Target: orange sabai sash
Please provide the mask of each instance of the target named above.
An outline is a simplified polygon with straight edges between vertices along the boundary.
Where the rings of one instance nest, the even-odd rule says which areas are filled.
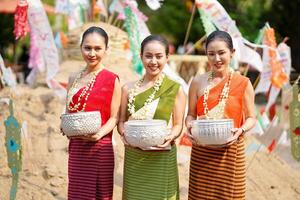
[[[248,80],[249,79],[237,73],[234,73],[231,81],[229,94],[228,98],[226,102],[224,114],[226,118],[230,118],[234,120],[234,127],[240,127],[242,124],[244,120],[243,105],[243,99],[245,90],[247,86]],[[218,104],[220,95],[225,84],[228,80],[228,78],[227,78],[223,80],[217,85],[211,89],[210,88],[209,96],[207,101],[208,109],[210,110]],[[197,104],[197,115],[199,116],[204,115],[203,99],[203,95],[199,97]]]

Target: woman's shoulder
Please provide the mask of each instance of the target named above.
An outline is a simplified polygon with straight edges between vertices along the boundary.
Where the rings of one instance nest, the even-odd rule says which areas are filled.
[[[231,82],[232,88],[235,88],[231,90],[234,91],[236,91],[238,93],[242,92],[243,93],[246,89],[247,86],[250,81],[248,77],[242,75],[238,72],[234,72],[233,77]]]
[[[168,75],[165,75],[165,81],[166,81],[171,84],[174,85],[175,84],[176,85],[180,85],[179,81],[172,77]]]
[[[73,82],[76,78],[77,77],[79,76],[82,71],[81,69],[80,71],[72,72],[69,76],[69,82]]]
[[[234,72],[233,76],[233,80],[231,80],[237,84],[241,85],[241,86],[243,85],[247,85],[248,81],[249,83],[249,78],[243,75],[242,75],[238,72]]]
[[[246,81],[250,80],[249,79],[249,78],[243,75],[242,75],[238,72],[234,72],[234,75],[235,79]]]
[[[197,74],[193,79],[191,83],[192,85],[196,85],[200,86],[207,82],[208,78],[208,74],[207,72],[202,74]]]
[[[115,77],[119,77],[117,74],[105,68],[104,67],[103,72],[104,72],[106,76]]]
[[[127,91],[133,88],[134,88],[134,86],[138,80],[129,82],[126,83],[122,86],[123,90]]]

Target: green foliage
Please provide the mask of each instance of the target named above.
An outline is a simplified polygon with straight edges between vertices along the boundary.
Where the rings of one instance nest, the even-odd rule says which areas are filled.
[[[139,7],[145,15],[149,17],[147,24],[149,28],[151,33],[156,34],[161,34],[165,36],[168,40],[176,45],[183,44],[188,25],[191,14],[185,6],[184,1],[180,0],[181,1],[175,0],[168,0],[163,2],[163,6],[159,10],[155,11],[151,10],[144,2],[140,1]],[[193,41],[195,42],[202,37],[205,33],[203,26],[202,28],[202,23],[198,14],[196,12],[192,26],[191,33],[190,31],[189,41]]]
[[[290,38],[287,43],[291,47],[292,59],[292,65],[299,73],[300,69],[300,37],[299,39],[300,33],[300,25],[299,27],[300,17],[299,13],[300,7],[300,0],[287,1],[283,0],[273,0],[271,8],[264,14],[264,18],[269,21],[271,27],[275,28],[276,33],[282,37],[278,38],[277,36],[277,40],[287,36]]]
[[[15,40],[14,39],[13,31],[14,27],[14,16],[10,14],[0,14],[0,18],[1,18],[0,22],[0,26],[2,30],[0,32],[0,52],[3,58],[6,58],[10,60],[11,63],[13,60],[13,56],[8,54],[7,52],[7,48],[10,46],[11,49],[13,46],[9,44],[14,44]],[[12,49],[9,50],[12,51]]]

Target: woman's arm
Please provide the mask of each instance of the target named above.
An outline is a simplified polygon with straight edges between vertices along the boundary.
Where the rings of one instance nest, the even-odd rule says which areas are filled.
[[[68,82],[66,90],[67,90],[67,95],[68,93],[68,92],[72,85],[75,80],[75,79],[77,75],[75,74],[73,74],[69,76]],[[65,108],[65,113],[68,113],[68,100],[66,96],[65,103],[66,101]],[[60,133],[61,131],[62,135],[65,135],[63,132],[61,123],[60,125]]]
[[[188,111],[187,116],[185,120],[185,124],[188,129],[189,129],[191,125],[191,121],[196,119],[197,117],[197,108],[198,94],[197,96],[198,89],[198,85],[199,87],[198,81],[194,78],[191,84],[189,89],[188,104]]]
[[[121,86],[118,78],[116,78],[115,81],[114,85],[114,89],[112,98],[111,103],[111,112],[110,117],[106,123],[101,127],[98,133],[92,135],[84,136],[84,138],[89,140],[92,141],[96,141],[100,139],[112,131],[118,122],[119,116],[119,112],[121,100]]]
[[[248,82],[244,96],[244,104],[243,109],[245,116],[245,121],[243,125],[239,128],[243,129],[243,132],[246,132],[253,128],[256,122],[255,111],[254,99],[255,97],[254,90],[250,81],[248,81]]]
[[[127,117],[127,112],[128,96],[128,86],[126,83],[122,88],[122,94],[121,101],[120,114],[118,126],[117,126],[119,134],[122,136],[124,135],[124,123],[128,120]]]
[[[69,91],[72,86],[74,81],[75,81],[76,77],[78,74],[74,73],[73,75],[72,73],[69,77],[67,86],[66,91],[67,89],[67,95]],[[67,106],[68,100],[66,96],[66,104],[65,113],[68,113],[68,107],[67,109],[68,104]]]
[[[229,141],[230,144],[235,141],[238,137],[248,131],[252,128],[253,128],[256,122],[256,120],[254,108],[255,107],[254,103],[255,93],[254,95],[254,90],[250,81],[248,81],[244,95],[243,100],[243,110],[245,117],[245,121],[242,126],[238,128],[234,128],[232,132],[234,133],[234,135]]]
[[[184,118],[186,102],[186,97],[181,87],[180,87],[176,97],[172,114],[173,124],[170,134],[165,138],[165,140],[164,144],[157,146],[162,148],[166,147],[173,141],[178,137],[179,137],[183,127],[184,122]]]

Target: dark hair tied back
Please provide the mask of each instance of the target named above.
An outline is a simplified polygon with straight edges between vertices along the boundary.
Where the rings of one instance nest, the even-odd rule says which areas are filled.
[[[167,40],[163,37],[158,35],[150,35],[148,36],[142,41],[141,46],[141,54],[143,54],[145,46],[149,43],[153,41],[156,41],[161,43],[165,48],[166,55],[170,54],[169,53],[169,44]]]
[[[85,31],[82,36],[82,38],[80,46],[82,46],[84,40],[86,36],[93,33],[97,33],[98,34],[104,38],[106,47],[107,47],[108,43],[108,36],[105,30],[99,27],[95,26],[92,26],[90,27],[86,30]]]
[[[214,31],[210,34],[209,35],[206,40],[205,46],[206,50],[210,42],[217,40],[222,41],[224,41],[227,45],[227,47],[231,50],[233,50],[233,44],[231,36],[229,35],[230,34],[224,31],[223,31],[218,30]]]

